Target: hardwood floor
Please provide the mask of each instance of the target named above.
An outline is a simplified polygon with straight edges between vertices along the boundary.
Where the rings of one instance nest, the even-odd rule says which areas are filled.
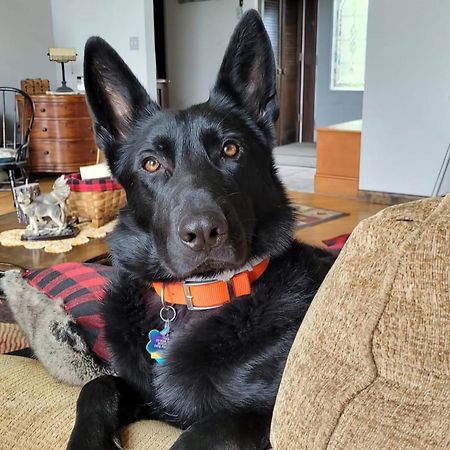
[[[10,212],[14,210],[12,199],[12,196],[10,192],[9,192],[4,191],[0,192],[0,215],[2,215]]]
[[[316,194],[295,192],[291,192],[290,196],[293,202],[309,206],[334,210],[349,213],[347,216],[314,226],[301,229],[296,232],[296,237],[304,242],[314,245],[323,246],[322,240],[334,237],[343,234],[350,233],[360,221],[375,214],[386,207],[385,205],[370,203],[358,200],[347,199]],[[10,192],[0,192],[0,214],[3,214],[14,211],[12,196]],[[44,193],[50,191],[55,178],[47,178],[40,181],[41,189]]]

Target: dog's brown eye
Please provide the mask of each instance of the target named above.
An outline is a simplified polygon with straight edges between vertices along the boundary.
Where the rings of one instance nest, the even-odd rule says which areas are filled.
[[[233,143],[226,143],[223,147],[223,155],[229,158],[233,158],[237,156],[239,152],[239,146]]]
[[[153,158],[148,158],[150,159],[147,159],[144,165],[144,168],[147,172],[152,173],[158,171],[161,165],[160,162]]]

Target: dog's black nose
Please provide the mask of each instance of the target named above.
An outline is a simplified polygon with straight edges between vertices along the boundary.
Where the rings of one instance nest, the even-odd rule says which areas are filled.
[[[182,218],[179,225],[178,232],[180,238],[183,244],[195,251],[204,251],[221,245],[228,239],[228,224],[226,219],[220,212],[212,211],[203,211],[199,213],[187,215]]]

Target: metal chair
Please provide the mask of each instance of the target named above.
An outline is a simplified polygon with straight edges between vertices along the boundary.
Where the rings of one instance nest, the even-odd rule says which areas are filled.
[[[10,87],[0,87],[1,99],[0,109],[1,113],[0,164],[0,170],[7,174],[15,205],[16,203],[15,193],[13,188],[18,184],[28,183],[28,167],[30,135],[34,117],[34,106],[31,97],[26,93],[18,89]],[[22,102],[18,103],[18,97],[21,97]],[[21,175],[16,177],[17,173]],[[3,181],[4,184],[9,182]]]

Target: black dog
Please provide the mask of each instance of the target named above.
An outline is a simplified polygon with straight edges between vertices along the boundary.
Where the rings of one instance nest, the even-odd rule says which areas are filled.
[[[78,402],[76,423],[69,442],[69,449],[119,449],[119,427],[142,418],[164,420],[185,430],[172,449],[263,449],[268,447],[271,416],[287,355],[305,312],[332,263],[332,258],[324,251],[293,241],[294,214],[276,172],[271,152],[274,139],[274,122],[278,117],[275,64],[270,42],[258,13],[250,10],[242,19],[233,34],[214,87],[207,102],[179,112],[160,111],[116,52],[100,38],[91,38],[85,48],[85,77],[87,98],[94,118],[98,144],[104,151],[113,173],[127,191],[128,204],[122,211],[111,244],[116,272],[103,306],[106,339],[112,354],[112,364],[118,375],[97,378],[83,388]],[[150,356],[146,348],[152,328],[163,339]],[[202,284],[178,282],[191,278],[226,281]]]

